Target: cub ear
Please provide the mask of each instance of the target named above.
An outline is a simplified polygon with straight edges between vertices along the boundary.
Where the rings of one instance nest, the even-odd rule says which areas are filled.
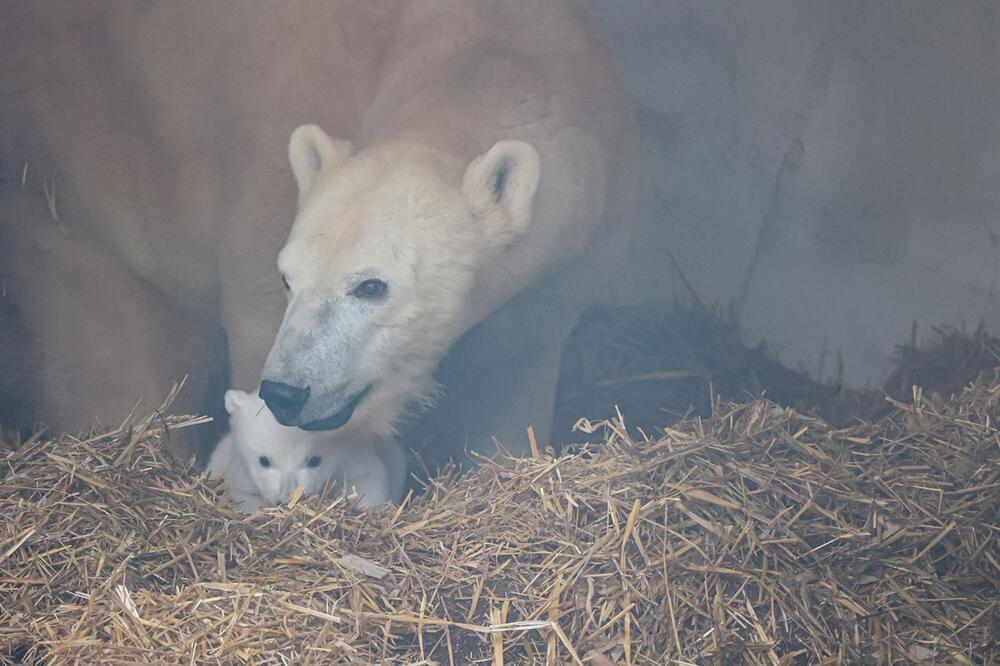
[[[289,142],[288,154],[290,163],[298,188],[300,201],[315,183],[317,177],[322,170],[349,157],[353,150],[351,142],[332,138],[315,124],[307,124],[298,127],[292,132]]]
[[[251,396],[252,395],[242,390],[230,389],[232,390],[227,390],[224,396],[224,402],[227,413],[231,416],[238,412]]]
[[[465,171],[462,190],[477,217],[490,227],[490,231],[506,239],[524,232],[530,225],[533,200],[540,180],[540,162],[538,154],[534,147],[526,142],[514,140],[505,140],[497,143],[485,153],[473,159]]]

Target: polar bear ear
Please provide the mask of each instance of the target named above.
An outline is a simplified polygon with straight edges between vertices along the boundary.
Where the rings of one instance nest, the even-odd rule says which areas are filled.
[[[464,176],[462,190],[477,216],[495,232],[505,237],[519,234],[525,231],[530,223],[533,202],[540,178],[540,163],[537,151],[532,145],[522,141],[506,140],[497,143],[485,153],[474,159],[468,166]]]
[[[240,390],[232,389],[225,392],[224,399],[225,409],[230,416],[234,415],[247,401],[251,397],[249,393]]]
[[[300,200],[314,185],[317,177],[322,170],[349,157],[353,150],[351,142],[331,138],[316,124],[306,124],[295,129],[291,134],[288,151],[290,164],[298,187]]]

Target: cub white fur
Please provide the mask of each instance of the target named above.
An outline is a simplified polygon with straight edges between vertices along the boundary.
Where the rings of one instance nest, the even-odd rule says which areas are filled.
[[[212,476],[223,477],[236,507],[246,512],[286,502],[298,486],[302,486],[305,494],[316,494],[331,480],[342,493],[360,496],[359,506],[366,507],[400,500],[406,472],[405,456],[397,445],[387,439],[351,441],[347,432],[330,433],[305,431],[279,425],[257,394],[231,389],[225,396],[225,407],[230,416],[230,432],[219,443],[212,455],[207,467]]]

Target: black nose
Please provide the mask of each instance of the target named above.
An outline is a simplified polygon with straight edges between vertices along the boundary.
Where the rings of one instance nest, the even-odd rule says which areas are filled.
[[[265,403],[279,423],[286,426],[294,425],[294,421],[301,412],[308,399],[310,392],[310,387],[300,388],[279,382],[264,380],[260,384],[259,396]]]

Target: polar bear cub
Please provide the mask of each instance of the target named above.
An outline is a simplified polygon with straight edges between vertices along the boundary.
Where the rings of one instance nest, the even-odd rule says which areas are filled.
[[[223,478],[234,504],[239,510],[249,513],[261,508],[286,502],[298,486],[302,486],[306,495],[320,492],[328,481],[347,494],[360,496],[359,506],[366,508],[388,502],[400,502],[406,474],[406,459],[400,447],[393,441],[381,439],[374,441],[347,441],[347,433],[315,432],[280,425],[257,394],[238,390],[228,390],[225,395],[225,407],[230,416],[230,431],[218,444],[209,461],[207,468],[211,476]]]

